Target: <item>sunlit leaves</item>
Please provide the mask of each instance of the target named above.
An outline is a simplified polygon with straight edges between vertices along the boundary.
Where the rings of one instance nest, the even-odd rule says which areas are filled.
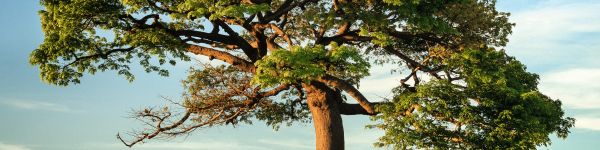
[[[336,43],[329,44],[329,50],[327,55],[330,62],[329,66],[330,67],[326,69],[328,74],[333,75],[350,82],[354,84],[358,84],[359,80],[369,75],[370,64],[363,57],[358,50],[352,47],[346,46],[340,46]]]
[[[286,50],[278,50],[273,52],[268,56],[259,61],[256,62],[257,70],[253,82],[266,86],[268,86],[280,83],[286,83],[307,82],[315,78],[317,78],[325,74],[326,68],[325,69],[326,53],[327,53],[323,46],[307,47],[305,48],[297,46],[288,51]]]
[[[559,101],[550,98],[537,91],[537,75],[525,71],[525,67],[513,58],[508,56],[504,52],[491,49],[469,49],[461,53],[456,53],[447,61],[447,69],[460,70],[460,75],[465,78],[460,81],[450,81],[446,79],[436,79],[416,87],[416,91],[412,91],[402,87],[396,88],[394,97],[391,104],[382,106],[378,108],[383,114],[373,118],[384,122],[370,127],[385,129],[386,133],[376,145],[381,146],[391,146],[397,149],[413,148],[454,149],[533,149],[537,146],[550,144],[549,134],[554,133],[563,138],[568,134],[568,128],[573,127],[573,118],[565,118]],[[454,82],[465,82],[460,84]]]
[[[46,8],[40,12],[43,31],[45,35],[44,42],[30,54],[30,64],[39,65],[42,79],[46,82],[59,85],[67,85],[71,83],[79,83],[84,73],[94,74],[98,71],[114,70],[117,74],[122,75],[131,82],[134,78],[130,70],[131,60],[138,61],[140,65],[147,72],[156,72],[160,75],[168,76],[167,70],[158,67],[168,60],[173,65],[176,59],[189,60],[188,56],[184,55],[183,43],[164,31],[150,28],[134,28],[130,25],[134,22],[123,9],[128,8],[116,0],[46,0],[41,2]],[[153,20],[155,24],[163,24],[158,20]]]
[[[214,7],[218,10],[210,16],[210,19],[215,19],[220,18],[226,16],[228,17],[243,18],[245,14],[255,14],[270,9],[269,5],[265,4],[242,4],[240,5],[236,5],[221,7]]]
[[[268,4],[252,4],[242,3],[241,5],[239,0],[192,0],[189,0],[173,5],[175,11],[181,12],[185,12],[185,14],[173,14],[175,18],[185,17],[190,18],[199,18],[207,16],[212,20],[223,17],[229,17],[240,18],[244,17],[244,14],[254,14],[258,12],[269,10],[270,8]]]
[[[254,83],[265,86],[269,86],[281,83],[288,84],[303,82],[309,82],[326,74],[335,75],[353,81],[357,81],[361,78],[368,75],[368,69],[370,66],[359,54],[357,50],[353,48],[345,46],[339,46],[334,43],[326,47],[321,45],[304,47],[295,46],[288,51],[286,50],[281,50],[273,51],[272,53],[261,60],[256,62],[257,70],[253,80]]]

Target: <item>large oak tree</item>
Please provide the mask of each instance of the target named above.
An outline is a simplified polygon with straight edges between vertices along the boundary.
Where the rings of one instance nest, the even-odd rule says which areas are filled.
[[[526,71],[526,67],[503,51],[513,24],[508,22],[508,13],[495,11],[495,0],[40,0],[45,9],[40,11],[41,21],[45,35],[44,42],[30,54],[30,63],[38,66],[43,80],[51,84],[66,85],[79,82],[82,75],[112,70],[130,80],[135,79],[129,68],[132,63],[137,63],[148,72],[155,72],[163,76],[169,75],[163,64],[175,65],[179,61],[190,61],[192,55],[205,56],[217,64],[206,62],[191,69],[183,83],[185,88],[181,109],[145,109],[133,114],[150,126],[132,137],[117,137],[127,146],[159,137],[170,137],[189,133],[197,128],[263,121],[276,128],[283,124],[312,121],[316,134],[316,148],[320,150],[344,150],[344,135],[341,115],[371,115],[374,122],[369,127],[382,129],[385,133],[374,146],[398,149],[533,149],[537,146],[550,144],[549,135],[553,133],[562,138],[566,137],[575,120],[564,116],[560,101],[549,98],[537,90],[538,76]],[[370,65],[392,64],[395,68],[388,68],[405,76],[400,82],[394,81],[393,97],[375,100],[366,98],[358,89],[361,79],[369,75]]]

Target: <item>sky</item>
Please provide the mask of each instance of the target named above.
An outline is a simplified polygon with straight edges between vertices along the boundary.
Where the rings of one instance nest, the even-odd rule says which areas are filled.
[[[136,80],[131,83],[111,72],[101,73],[83,78],[82,84],[65,87],[54,86],[42,83],[37,68],[28,64],[28,54],[44,40],[37,11],[41,9],[38,1],[16,0],[4,0],[0,10],[0,83],[0,150],[102,150],[106,149],[157,150],[165,149],[186,150],[267,150],[273,149],[304,150],[314,149],[314,130],[310,124],[300,124],[275,131],[258,121],[253,125],[242,125],[235,128],[225,126],[198,130],[186,137],[167,140],[154,140],[130,148],[124,147],[114,135],[142,127],[135,119],[126,118],[132,109],[138,109],[148,106],[159,106],[169,103],[160,97],[178,98],[182,90],[180,80],[186,76],[185,70],[190,66],[180,65],[171,68],[171,76],[167,78],[137,70]],[[517,23],[506,49],[508,54],[514,56],[528,66],[528,71],[534,72],[540,75],[540,90],[551,97],[561,100],[567,115],[577,119],[576,125],[567,139],[559,139],[552,135],[552,145],[541,149],[597,149],[600,145],[600,102],[600,1],[594,0],[500,0],[496,9],[512,13],[510,21]],[[381,131],[363,128],[369,122],[369,118],[362,116],[345,116],[343,120],[346,140],[346,149],[351,150],[375,149],[371,145],[381,135]],[[360,89],[369,98],[374,99],[389,96],[391,87],[397,86],[390,81],[400,81],[398,77],[386,75],[388,72],[381,66],[375,66],[372,70],[372,76],[363,80]]]

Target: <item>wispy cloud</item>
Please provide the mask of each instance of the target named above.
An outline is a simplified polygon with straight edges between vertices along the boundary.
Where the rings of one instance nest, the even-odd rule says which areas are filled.
[[[588,117],[575,117],[576,119],[575,128],[587,129],[591,130],[600,131],[600,118]]]
[[[565,108],[572,109],[584,110],[585,113],[579,114],[574,117],[576,119],[575,128],[585,129],[597,131],[600,131],[600,119],[598,110],[600,107],[600,83],[600,68],[580,68],[576,69],[572,69],[548,73],[541,76],[540,86],[539,87],[541,91],[551,97],[560,99],[563,103]]]
[[[47,111],[64,112],[68,112],[72,111],[70,108],[64,105],[59,104],[55,103],[40,101],[20,100],[7,100],[3,101],[0,101],[0,104],[19,109],[32,110],[42,110]]]
[[[540,90],[551,97],[560,99],[567,108],[582,109],[587,109],[600,108],[600,68],[583,68],[579,69],[572,69],[544,74],[541,75]]]
[[[511,41],[508,46],[508,50],[510,54],[517,55],[522,60],[530,65],[538,67],[548,67],[548,65],[570,67],[584,65],[588,65],[600,62],[595,56],[600,55],[600,37],[600,8],[600,1],[571,1],[560,0],[556,1],[545,1],[540,3],[535,7],[519,12],[514,12],[511,21],[517,24],[510,38]]]
[[[569,39],[580,33],[587,33],[600,32],[600,9],[596,9],[600,6],[600,2],[593,2],[584,2],[565,4],[550,3],[546,4],[542,4],[538,7],[525,11],[515,13],[511,20],[517,23],[516,27],[514,29],[514,33],[511,37],[511,45],[517,45],[528,46],[532,48],[548,48],[557,45],[562,45],[562,43],[556,43],[557,40]],[[535,44],[542,42],[550,44],[552,45],[545,45]]]
[[[1,142],[0,143],[0,150],[31,150],[31,149],[26,147],[22,145],[8,144]]]
[[[600,32],[600,13],[600,9],[596,9],[600,6],[600,2],[594,2],[590,1],[586,2],[570,2],[572,3],[567,4],[555,3],[551,3],[541,4],[539,7],[528,10],[529,11],[518,12],[510,19],[517,23],[515,30],[515,34],[511,37],[518,40],[511,42],[524,42],[533,40],[540,41],[551,41],[564,38],[570,38],[571,34],[587,32]]]
[[[400,81],[401,77],[400,75],[389,75],[388,77],[380,78],[369,78],[362,80],[360,84],[359,89],[363,94],[367,98],[371,101],[380,101],[384,99],[382,98],[391,98],[391,89],[400,85]]]

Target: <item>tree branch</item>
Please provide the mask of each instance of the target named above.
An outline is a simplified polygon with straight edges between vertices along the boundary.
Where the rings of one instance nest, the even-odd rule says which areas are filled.
[[[276,25],[274,24],[270,24],[270,28],[274,31],[275,31],[275,33],[281,37],[288,43],[288,47],[292,47],[293,43],[291,40],[291,38],[280,28]]]
[[[353,86],[347,82],[338,78],[328,75],[326,75],[322,77],[317,80],[331,86],[341,89],[345,91],[358,102],[361,107],[369,114],[375,114],[375,110],[374,110],[373,106],[361,92]]]
[[[220,26],[223,27],[229,35],[229,36],[216,33],[208,33],[200,31],[183,29],[184,30],[177,30],[166,27],[162,23],[158,22],[159,15],[155,14],[151,14],[146,16],[139,20],[130,15],[123,16],[135,23],[133,26],[142,29],[151,28],[155,28],[163,30],[175,37],[179,38],[184,37],[188,37],[188,39],[204,39],[221,43],[228,45],[235,45],[243,51],[251,60],[253,62],[257,61],[259,58],[255,48],[254,48],[244,40],[235,32],[227,25],[220,21],[217,22],[218,26],[214,26],[217,31]],[[154,17],[155,21],[151,25],[146,24],[147,20]],[[185,42],[186,38],[181,40]],[[206,44],[214,44],[212,43],[203,43]]]
[[[403,60],[407,63],[415,67],[416,68],[420,68],[418,69],[427,72],[432,71],[432,69],[418,62],[404,54],[399,51],[394,49],[390,46],[384,47],[384,49],[387,52],[397,56]]]
[[[223,61],[244,71],[252,73],[255,72],[255,66],[250,62],[226,52],[220,51],[210,48],[200,46],[196,45],[191,45],[188,49],[188,51],[194,54],[207,56],[211,60],[215,58],[219,60]]]
[[[293,4],[293,0],[286,0],[275,12],[267,16],[262,17],[262,19],[258,20],[262,23],[268,23],[279,18],[285,14],[286,14],[294,8],[305,5],[309,2],[313,2],[317,0],[305,0],[300,2],[294,3]]]
[[[436,43],[444,45],[448,45],[442,41],[444,41],[444,40],[440,38],[434,37],[434,35],[433,34],[425,33],[419,33],[403,32],[393,30],[386,32],[391,36],[400,39],[409,40],[418,39],[416,38],[421,39]]]
[[[283,91],[287,90],[292,86],[287,84],[286,84],[283,84],[279,85],[279,86],[272,89],[271,90],[259,93],[259,97],[267,97],[274,96],[278,94]]]
[[[121,134],[117,134],[117,138],[125,145],[129,147],[131,147],[136,144],[146,139],[151,139],[155,137],[161,133],[161,132],[169,130],[176,128],[180,126],[186,121],[187,121],[191,114],[191,112],[187,111],[185,113],[183,117],[182,117],[176,122],[170,125],[165,127],[161,127],[164,122],[170,115],[162,117],[157,116],[151,113],[150,111],[146,110],[143,115],[149,116],[153,118],[159,118],[159,120],[156,126],[156,130],[153,131],[155,132],[149,133],[144,133],[137,137],[132,142],[128,143],[119,135]]]
[[[334,35],[336,36],[327,37],[323,37],[319,38],[316,40],[316,44],[327,45],[332,42],[335,42],[339,44],[347,43],[353,41],[368,41],[372,40],[372,37],[370,37],[362,36],[358,35],[358,31],[343,31],[343,26],[338,30],[342,30],[342,34]]]
[[[74,55],[75,60],[63,66],[63,67],[67,67],[76,63],[83,61],[100,57],[101,58],[106,58],[110,55],[114,53],[121,52],[127,52],[131,51],[136,48],[134,47],[130,47],[128,48],[124,48],[114,49],[104,52],[97,51],[98,53],[90,55],[79,57],[78,57]]]

